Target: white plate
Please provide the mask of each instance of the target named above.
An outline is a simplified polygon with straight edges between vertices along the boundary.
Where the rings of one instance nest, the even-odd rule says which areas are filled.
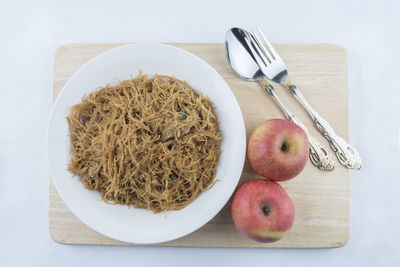
[[[244,163],[246,140],[244,122],[239,106],[232,92],[226,82],[213,68],[200,58],[184,50],[172,46],[157,44],[136,44],[119,47],[111,50],[98,56],[79,69],[67,83],[57,98],[52,111],[47,134],[47,148],[52,178],[57,189],[66,204],[75,215],[87,225],[96,231],[111,238],[126,242],[145,244],[169,241],[186,235],[201,227],[213,218],[226,203],[232,194],[239,180]],[[112,86],[118,84],[118,80],[125,80],[137,75],[139,70],[147,74],[166,74],[187,81],[195,91],[209,97],[215,104],[223,139],[221,143],[221,153],[217,170],[216,179],[222,180],[211,189],[200,194],[192,203],[182,210],[178,211],[168,211],[165,218],[163,213],[154,214],[149,210],[129,208],[119,205],[110,205],[103,202],[97,192],[85,189],[82,182],[67,171],[67,163],[70,161],[68,127],[65,117],[68,116],[70,107],[80,102],[83,95],[91,92],[99,86],[103,86],[110,82]]]

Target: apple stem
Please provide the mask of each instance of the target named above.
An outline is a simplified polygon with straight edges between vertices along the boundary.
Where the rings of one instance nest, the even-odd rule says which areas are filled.
[[[263,206],[262,209],[263,214],[266,216],[268,216],[270,212],[270,208],[267,206]]]
[[[289,147],[290,146],[286,143],[288,142],[283,142],[281,147],[281,151],[283,152],[287,152],[287,151]]]

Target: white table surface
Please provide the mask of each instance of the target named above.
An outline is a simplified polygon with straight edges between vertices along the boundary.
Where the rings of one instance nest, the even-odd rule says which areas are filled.
[[[400,136],[400,95],[398,77],[400,73],[400,2],[390,1],[308,1],[249,1],[92,1],[9,1],[0,3],[0,71],[1,75],[0,136],[0,266],[119,266],[126,264],[137,266],[354,266],[400,266]],[[45,130],[51,106],[54,51],[60,44],[71,43],[137,42],[141,41],[164,42],[223,42],[226,30],[234,26],[251,28],[259,24],[273,43],[335,43],[344,46],[348,52],[350,115],[350,142],[359,149],[363,159],[363,170],[351,173],[351,232],[348,244],[338,249],[217,249],[124,247],[61,245],[51,240],[48,230],[48,200],[49,174],[45,150]]]

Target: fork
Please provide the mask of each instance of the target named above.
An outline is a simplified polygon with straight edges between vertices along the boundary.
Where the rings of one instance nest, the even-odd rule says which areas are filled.
[[[350,169],[361,169],[361,159],[358,151],[345,141],[342,137],[338,136],[328,122],[319,115],[305,98],[301,91],[290,81],[286,65],[262,32],[258,26],[257,28],[258,35],[254,30],[250,36],[255,45],[257,52],[261,59],[260,69],[267,78],[286,87],[290,92],[302,105],[313,120],[316,127],[329,142],[332,149],[335,153],[338,160],[342,165]],[[261,39],[263,40],[264,44],[262,43]],[[259,34],[262,38],[258,37]]]

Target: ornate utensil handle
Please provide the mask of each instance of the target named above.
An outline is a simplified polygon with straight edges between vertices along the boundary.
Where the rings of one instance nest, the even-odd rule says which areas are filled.
[[[334,163],[327,150],[316,140],[309,134],[306,128],[303,123],[294,116],[283,104],[275,93],[274,88],[265,80],[267,79],[263,79],[258,81],[259,85],[263,87],[267,94],[270,95],[280,108],[284,114],[287,120],[291,121],[298,125],[305,131],[307,135],[309,140],[310,150],[309,156],[312,163],[317,167],[322,170],[328,171],[332,171],[334,168]]]
[[[315,123],[316,127],[329,142],[332,149],[335,153],[337,157],[339,162],[344,166],[350,169],[357,169],[357,170],[361,168],[361,158],[357,150],[347,143],[344,139],[337,135],[334,130],[327,121],[320,116],[312,107],[305,98],[299,89],[295,85],[289,84],[290,85],[285,85],[289,90],[295,97],[303,106],[309,114]]]

